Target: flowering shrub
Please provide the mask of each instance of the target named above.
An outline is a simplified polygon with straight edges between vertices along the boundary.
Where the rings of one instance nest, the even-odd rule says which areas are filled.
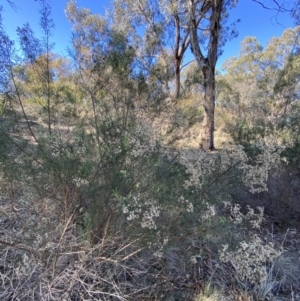
[[[246,207],[247,212],[248,213],[244,214],[240,211],[242,209],[241,208],[239,204],[232,204],[229,202],[224,202],[225,208],[230,210],[230,218],[233,222],[235,224],[241,224],[242,222],[249,221],[250,224],[253,229],[260,229],[262,223],[264,219],[264,208],[262,207],[257,207],[258,213],[255,213],[254,209],[252,208],[248,205]]]
[[[127,215],[127,220],[130,221],[136,219],[141,219],[141,224],[142,228],[155,229],[157,228],[156,223],[155,225],[154,217],[158,217],[160,213],[160,207],[157,205],[155,205],[155,202],[150,200],[142,201],[144,200],[140,199],[140,195],[138,194],[137,196],[132,198],[132,202],[128,205],[124,205],[123,208],[123,213]]]
[[[218,253],[222,262],[229,262],[233,265],[236,270],[241,281],[247,280],[251,283],[255,285],[259,288],[261,288],[264,282],[267,280],[268,276],[267,263],[272,264],[276,258],[284,251],[280,248],[276,249],[272,243],[265,244],[258,236],[254,236],[251,240],[247,242],[243,241],[239,244],[239,248],[235,251],[228,251],[228,245],[224,245],[222,250]]]
[[[248,187],[250,188],[250,192],[255,193],[267,190],[267,185],[268,174],[271,169],[277,167],[281,160],[280,155],[284,148],[271,144],[264,143],[262,140],[255,144],[255,147],[259,150],[259,154],[254,158],[254,164],[245,164],[248,162],[242,162],[240,167],[243,171],[243,180]]]
[[[262,141],[260,141],[255,145],[260,152],[254,159],[254,163],[247,155],[244,151],[242,146],[238,145],[229,145],[219,153],[215,154],[209,154],[201,151],[195,161],[189,160],[187,155],[184,151],[180,157],[180,161],[186,168],[186,172],[189,176],[189,179],[185,182],[184,187],[186,189],[190,187],[201,189],[210,176],[217,172],[220,174],[227,174],[234,167],[242,171],[242,178],[244,182],[250,189],[251,193],[260,192],[268,189],[266,185],[268,177],[268,172],[273,168],[277,166],[280,161],[280,155],[282,150],[273,145],[267,144]]]
[[[2,53],[4,70],[2,98],[15,110],[14,119],[20,123],[16,128],[9,121],[0,129],[0,240],[1,244],[0,267],[6,274],[1,275],[1,287],[9,300],[17,299],[29,290],[28,300],[77,300],[86,299],[146,300],[169,299],[163,295],[178,284],[192,287],[191,279],[199,283],[205,277],[202,266],[218,260],[203,260],[201,253],[217,254],[216,249],[240,226],[249,225],[250,239],[246,242],[238,236],[238,249],[231,252],[226,244],[220,252],[222,262],[231,262],[242,281],[246,279],[260,288],[268,275],[266,263],[271,263],[283,251],[270,244],[266,244],[257,236],[251,237],[252,231],[259,229],[263,221],[263,208],[258,207],[256,211],[248,206],[244,214],[238,204],[232,204],[231,195],[236,186],[243,183],[255,194],[266,190],[269,171],[279,164],[281,149],[271,143],[260,141],[253,145],[253,156],[240,145],[224,144],[222,150],[209,153],[196,149],[172,149],[173,142],[190,126],[203,117],[194,113],[196,108],[172,108],[160,84],[143,69],[139,75],[131,43],[122,32],[109,31],[104,22],[87,10],[77,10],[73,1],[69,7],[74,27],[73,44],[73,69],[55,70],[50,56],[41,56],[43,62],[37,70],[34,64],[26,59],[30,53],[24,53],[24,62],[17,67],[20,55],[6,35],[1,50],[7,48],[9,53]],[[38,91],[27,86],[36,77],[40,87],[48,87]],[[24,42],[36,41],[31,34],[27,34]],[[28,111],[38,122],[30,123]],[[53,76],[45,81],[40,72]],[[136,294],[128,292],[135,284]],[[34,98],[43,99],[41,107]],[[157,294],[157,282],[163,294]],[[177,299],[190,300],[182,294]],[[221,204],[225,203],[226,210],[222,212]],[[141,250],[146,250],[141,257],[137,257]],[[145,299],[141,294],[151,291]],[[28,289],[27,283],[29,278],[32,286]],[[1,107],[1,114],[8,113]]]

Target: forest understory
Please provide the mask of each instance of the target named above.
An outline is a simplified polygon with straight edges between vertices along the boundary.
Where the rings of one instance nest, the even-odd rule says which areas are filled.
[[[176,114],[176,120],[183,123],[171,131],[173,123],[167,122],[164,114],[153,119],[138,115],[142,126],[152,130],[150,134],[165,133],[164,139],[153,157],[148,153],[152,143],[143,146],[134,140],[134,157],[137,162],[127,162],[126,168],[135,174],[134,185],[139,187],[132,187],[126,200],[112,193],[106,207],[101,207],[102,212],[91,212],[89,206],[99,209],[89,198],[94,198],[95,202],[102,202],[108,189],[96,180],[94,174],[77,180],[78,170],[87,158],[80,153],[81,147],[73,143],[78,134],[74,127],[61,123],[53,126],[53,136],[59,139],[58,149],[54,150],[53,142],[42,147],[50,147],[52,159],[46,168],[47,159],[33,157],[40,149],[28,130],[28,123],[34,132],[44,137],[47,133],[46,119],[37,118],[37,107],[29,105],[26,110],[27,121],[18,108],[13,117],[2,117],[1,124],[11,125],[11,129],[2,136],[9,148],[9,156],[2,164],[0,220],[1,262],[1,300],[213,300],[300,300],[299,276],[300,272],[299,252],[300,246],[300,233],[299,176],[297,170],[282,162],[268,171],[268,179],[264,191],[251,193],[248,186],[239,181],[242,173],[231,169],[236,163],[234,156],[240,156],[231,149],[234,144],[228,133],[216,133],[217,151],[207,153],[190,145],[195,145],[199,134],[199,125],[184,127],[185,116],[180,118],[177,111],[172,108],[168,115]],[[201,172],[205,174],[202,183],[193,182],[196,198],[190,202],[176,183],[186,181],[186,175],[194,175],[180,166],[197,168],[197,163],[201,163]],[[141,199],[151,197],[151,189],[158,190],[152,195],[162,197],[160,203],[154,202],[156,209]],[[120,180],[119,187],[125,190],[133,184],[125,177]],[[174,192],[170,201],[162,199]],[[137,169],[139,155],[144,158]],[[97,188],[92,188],[93,181],[97,182]],[[232,142],[225,144],[224,136]],[[225,245],[230,249],[222,254]],[[141,202],[144,208],[137,204],[136,199]],[[175,130],[178,138],[173,140]],[[232,155],[231,162],[225,163]],[[226,167],[220,168],[221,162]],[[78,149],[73,151],[74,144]],[[197,178],[201,175],[198,169]],[[147,224],[146,216],[150,217]]]
[[[40,24],[43,37],[38,39],[29,24],[17,28],[17,40],[13,41],[4,30],[5,15],[0,5],[0,301],[71,301],[94,300],[137,301],[300,301],[300,46],[300,27],[286,29],[281,36],[272,38],[264,49],[254,36],[243,39],[239,54],[224,63],[222,71],[216,70],[216,63],[225,42],[236,36],[235,24],[226,24],[229,11],[237,5],[237,1],[112,1],[110,9],[102,16],[77,6],[75,1],[68,2],[65,13],[73,29],[68,56],[55,54],[51,39],[54,28],[49,1],[40,0]],[[190,49],[196,60],[185,65],[184,58],[186,49]],[[286,9],[281,12],[298,16],[295,11]],[[277,10],[282,1],[275,1]]]

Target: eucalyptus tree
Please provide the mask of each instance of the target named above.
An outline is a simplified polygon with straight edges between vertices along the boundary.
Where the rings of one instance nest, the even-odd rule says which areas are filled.
[[[252,106],[257,108],[256,103],[257,102],[261,101],[261,97],[260,92],[262,91],[258,89],[258,79],[263,76],[263,72],[261,59],[263,54],[263,47],[257,40],[255,37],[246,37],[241,43],[241,49],[237,57],[232,57],[225,61],[222,67],[224,74],[220,74],[216,77],[217,83],[217,97],[220,105],[231,110],[233,112],[238,113],[239,117],[244,117],[247,113],[246,107],[250,107]]]
[[[202,147],[207,150],[214,149],[213,140],[214,116],[214,75],[217,58],[220,53],[220,49],[225,40],[235,35],[234,27],[229,27],[225,25],[228,15],[227,10],[235,5],[235,1],[193,1],[171,0],[140,0],[136,1],[128,0],[124,1],[118,0],[113,1],[113,11],[114,23],[125,31],[131,33],[139,57],[146,66],[153,62],[157,63],[157,56],[162,60],[164,71],[163,84],[167,86],[173,75],[174,81],[174,90],[173,94],[176,98],[180,96],[181,80],[180,76],[183,59],[188,47],[192,45],[192,50],[196,58],[203,75],[204,104],[205,114],[204,129],[203,138],[201,142]],[[170,74],[169,70],[170,52],[172,53],[171,57],[172,65]],[[207,55],[203,54],[206,49]]]
[[[199,69],[201,70],[203,79],[202,83],[204,114],[203,132],[200,145],[205,150],[214,150],[214,120],[215,98],[215,69],[218,58],[226,41],[236,35],[235,25],[226,26],[230,9],[237,4],[238,0],[187,0],[113,0],[112,8],[108,13],[107,23],[110,29],[117,31],[123,35],[134,50],[136,60],[142,73],[147,79],[154,78],[164,87],[164,91],[168,93],[171,80],[174,80],[174,90],[173,95],[176,97],[180,96],[180,72],[184,56],[190,45]],[[287,7],[277,1],[271,1],[279,12],[295,12],[294,7]]]
[[[131,42],[127,31],[124,31],[122,27],[115,26],[111,23],[111,19],[94,13],[87,9],[77,7],[76,2],[72,1],[68,3],[66,11],[68,19],[72,24],[73,30],[72,47],[71,54],[74,60],[74,65],[76,72],[76,79],[84,97],[85,102],[91,104],[94,117],[94,126],[97,131],[99,128],[99,120],[103,119],[105,114],[114,124],[116,118],[122,119],[124,116],[122,127],[124,131],[134,124],[138,110],[147,110],[156,113],[157,104],[163,99],[164,95],[159,84],[155,83],[149,83],[155,75],[150,72],[148,77],[137,60],[136,49]],[[101,133],[99,130],[95,137],[100,137]]]
[[[290,29],[285,30],[281,37],[273,37],[264,50],[255,37],[248,37],[243,40],[241,49],[237,57],[230,58],[223,65],[224,74],[217,75],[217,98],[221,105],[225,107],[229,107],[232,112],[237,115],[247,119],[253,123],[259,119],[264,120],[270,123],[274,126],[285,117],[299,114],[297,107],[300,96],[300,26]]]
[[[202,69],[204,97],[203,103],[205,116],[201,146],[206,150],[214,150],[214,119],[215,97],[215,68],[217,60],[222,48],[226,41],[231,36],[230,31],[224,24],[228,16],[228,10],[236,5],[239,1],[213,0],[215,1],[205,0],[188,0],[188,14],[191,45],[196,61],[200,70]],[[289,2],[281,1],[276,1],[262,2],[258,0],[252,0],[262,5],[266,9],[270,9],[278,13],[290,13],[297,23],[299,20],[299,7],[297,6],[298,0]]]
[[[132,0],[115,0],[113,3],[113,24],[123,29],[125,33],[130,33],[136,52],[141,64],[150,74],[154,72],[157,78],[165,88],[166,93],[170,90],[169,83],[173,80],[173,95],[176,99],[180,96],[181,84],[181,69],[184,56],[190,44],[190,35],[186,15],[187,11],[186,2],[181,0],[140,0],[136,1]]]
[[[40,76],[39,80],[42,84],[43,88],[43,95],[46,100],[46,109],[48,117],[48,131],[51,136],[52,131],[51,126],[51,109],[53,98],[53,79],[51,67],[52,54],[51,52],[53,49],[54,44],[50,42],[55,25],[51,16],[51,6],[47,0],[41,0],[40,17],[40,27],[44,37],[40,40],[35,37],[33,32],[28,23],[17,29],[18,34],[21,48],[23,52],[25,61],[31,63],[37,62],[37,58],[43,56],[43,59],[40,59],[38,64],[40,68],[39,76]]]
[[[3,26],[0,24],[0,78],[1,82],[0,85],[5,85],[4,94],[11,100],[17,100],[22,110],[23,115],[27,122],[31,134],[35,139],[35,136],[30,126],[23,104],[24,95],[23,94],[18,77],[22,68],[31,64],[39,65],[39,75],[37,78],[39,82],[42,86],[41,95],[46,101],[46,106],[48,131],[51,136],[52,129],[51,128],[52,118],[51,114],[53,97],[53,80],[51,68],[51,60],[52,55],[51,51],[53,46],[51,42],[52,31],[54,28],[54,24],[51,15],[51,7],[47,0],[40,0],[40,27],[43,34],[44,38],[40,40],[36,38],[29,24],[27,23],[17,29],[17,33],[19,38],[20,49],[18,51],[14,41],[10,40],[9,36],[5,32]],[[26,76],[23,74],[24,82]],[[0,17],[0,22],[1,24],[1,15]]]
[[[199,68],[202,72],[203,78],[203,93],[204,118],[202,138],[199,146],[205,150],[214,150],[214,121],[215,99],[215,69],[218,57],[221,52],[221,48],[229,37],[230,39],[235,32],[227,33],[228,28],[225,25],[228,15],[228,9],[229,9],[235,6],[237,1],[232,1],[218,0],[214,1],[206,0],[201,1],[195,0],[188,0],[188,15],[191,44],[192,50]]]

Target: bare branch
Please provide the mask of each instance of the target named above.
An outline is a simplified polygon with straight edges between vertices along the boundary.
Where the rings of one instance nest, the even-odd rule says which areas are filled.
[[[7,1],[12,8],[16,11],[18,7],[13,1],[9,0],[7,0]]]
[[[196,61],[196,59],[194,59],[190,61],[182,66],[181,69],[182,69],[187,66],[191,63]]]
[[[286,12],[290,12],[293,10],[285,8],[284,6],[278,3],[278,1],[274,0],[272,1],[275,3],[275,7],[265,5],[263,2],[256,0],[251,0],[256,3],[257,3],[263,7],[264,9],[276,11],[281,13]]]

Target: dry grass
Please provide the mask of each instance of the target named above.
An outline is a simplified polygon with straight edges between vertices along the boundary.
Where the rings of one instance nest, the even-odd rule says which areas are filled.
[[[139,237],[135,241],[128,238],[124,230],[102,238],[96,245],[92,245],[86,238],[88,233],[84,233],[84,238],[80,234],[80,229],[71,216],[67,221],[59,218],[58,206],[49,199],[38,200],[31,192],[24,194],[24,190],[10,189],[5,191],[14,194],[15,198],[10,199],[8,194],[2,191],[0,219],[0,299],[4,301],[13,300],[137,300],[166,300],[173,295],[185,296],[185,300],[191,300],[199,286],[196,273],[193,277],[187,279],[188,267],[184,270],[185,265],[180,257],[182,253],[182,248],[169,249],[169,264],[166,264],[165,260],[154,255],[154,251],[143,247],[138,243]]]

